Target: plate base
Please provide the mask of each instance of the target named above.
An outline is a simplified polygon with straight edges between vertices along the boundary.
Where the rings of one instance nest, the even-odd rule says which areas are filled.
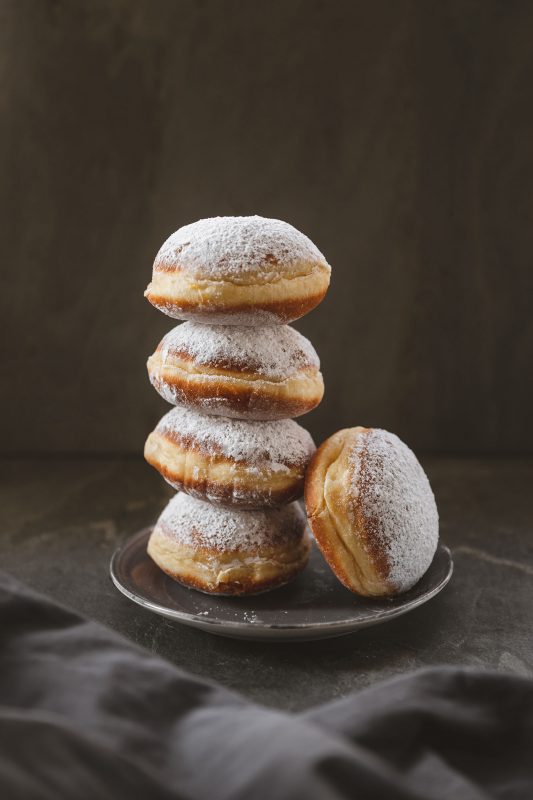
[[[265,640],[309,640],[335,637],[352,633],[362,628],[385,622],[407,612],[428,601],[446,586],[453,572],[453,563],[449,549],[440,543],[430,568],[412,590],[400,596],[378,600],[358,597],[342,586],[333,574],[314,542],[307,568],[291,583],[266,593],[251,596],[231,597],[205,594],[177,583],[160,570],[147,554],[146,547],[151,529],[144,529],[136,534],[114,553],[110,567],[112,580],[119,590],[133,601],[155,613],[216,635],[242,639]]]

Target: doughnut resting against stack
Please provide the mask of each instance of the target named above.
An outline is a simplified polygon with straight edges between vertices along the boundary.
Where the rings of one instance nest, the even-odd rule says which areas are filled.
[[[323,299],[329,285],[331,269],[321,252],[305,235],[286,222],[256,216],[228,217],[204,219],[180,228],[163,244],[155,259],[152,280],[144,294],[151,304],[172,317],[210,323],[233,324],[250,326],[288,323],[308,313]]]
[[[295,329],[285,325],[250,328],[238,326],[205,325],[186,321],[169,332],[163,339],[147,364],[150,380],[158,392],[170,403],[187,405],[210,414],[247,419],[270,420],[296,417],[306,413],[318,405],[322,399],[324,388],[318,357],[310,342]]]
[[[194,410],[179,406],[167,413],[148,437],[145,446],[145,458],[174,488],[215,503],[244,508],[275,507],[298,499],[303,492],[305,470],[315,448],[311,435],[296,422],[288,419],[264,422],[232,419],[218,416],[210,416]]]
[[[305,515],[298,502],[287,505],[280,509],[247,511],[216,506],[178,492],[169,503],[159,518],[150,537],[148,548],[149,555],[162,570],[177,581],[208,593],[229,595],[252,594],[272,589],[289,581],[303,569],[307,561],[310,548],[310,540],[307,532]]]
[[[361,596],[386,596],[406,592],[421,578],[431,564],[438,542],[438,514],[434,496],[425,473],[413,452],[394,434],[375,428],[356,427],[339,431],[324,442],[315,453],[306,475],[305,496],[309,521],[319,547],[335,574],[344,585]]]

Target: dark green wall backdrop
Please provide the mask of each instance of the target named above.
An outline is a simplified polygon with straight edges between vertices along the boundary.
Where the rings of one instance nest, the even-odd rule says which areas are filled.
[[[477,452],[532,451],[533,147],[533,3],[508,0],[386,0],[367,2],[348,0],[91,0],[2,0],[0,7],[0,101],[1,105],[0,226],[2,241],[2,450],[11,452],[60,451],[140,452],[146,434],[167,407],[145,380],[144,361],[172,322],[148,306],[142,296],[159,243],[177,227],[205,215],[258,213],[287,219],[314,239],[334,267],[327,301],[296,326],[312,339],[322,359],[327,391],[322,407],[303,420],[318,440],[339,427],[363,424],[389,427],[419,450]]]

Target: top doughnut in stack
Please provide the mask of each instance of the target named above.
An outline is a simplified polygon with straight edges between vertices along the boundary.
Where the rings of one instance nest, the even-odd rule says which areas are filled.
[[[302,496],[305,469],[315,449],[310,435],[292,419],[311,410],[321,401],[324,388],[317,354],[309,341],[286,323],[303,316],[320,302],[329,286],[330,268],[322,254],[307,237],[285,222],[255,216],[209,218],[179,229],[163,245],[155,260],[152,280],[145,294],[150,302],[169,316],[188,321],[170,331],[147,362],[150,380],[159,393],[176,407],[163,417],[146,442],[145,457],[174,487],[190,496],[176,496],[161,516],[150,539],[149,554],[173,578],[206,591],[230,594],[261,591],[287,581],[305,565],[309,548],[304,516],[297,505],[269,512]]]
[[[213,324],[217,323],[250,327],[288,323],[305,315],[323,299],[329,285],[331,269],[317,247],[303,234],[287,223],[258,216],[245,217],[219,217],[207,219],[182,227],[168,238],[157,254],[153,269],[153,276],[145,295],[152,304],[171,317]]]

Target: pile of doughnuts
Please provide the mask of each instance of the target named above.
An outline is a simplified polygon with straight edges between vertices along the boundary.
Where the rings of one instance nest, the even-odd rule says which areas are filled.
[[[145,459],[178,491],[161,514],[149,539],[148,552],[157,565],[175,580],[208,593],[232,595],[264,591],[286,583],[305,567],[310,547],[305,515],[297,500],[303,495],[305,471],[316,449],[309,433],[294,420],[320,404],[324,389],[318,357],[310,342],[287,324],[307,313],[323,299],[329,285],[330,267],[318,249],[305,235],[283,221],[254,216],[209,218],[180,228],[164,243],[155,259],[152,280],[145,293],[151,304],[173,318],[187,320],[166,334],[147,364],[151,385],[174,407],[161,419],[145,443]]]

